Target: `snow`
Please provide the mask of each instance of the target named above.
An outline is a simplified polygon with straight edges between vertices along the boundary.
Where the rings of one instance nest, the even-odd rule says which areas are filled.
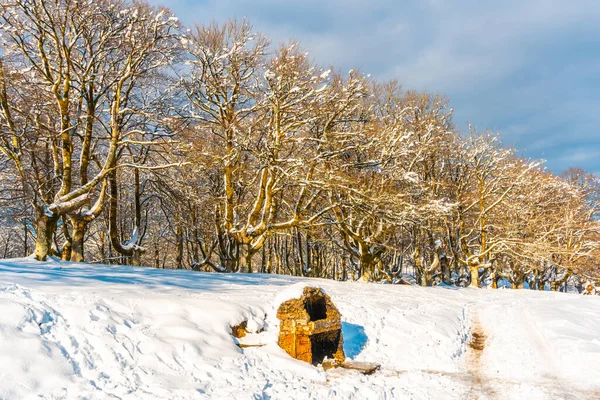
[[[329,69],[325,71],[320,75],[321,80],[322,79],[326,79],[330,76],[332,71],[330,70],[332,69]]]
[[[301,281],[292,284],[279,292],[275,297],[273,303],[273,309],[277,310],[281,304],[291,299],[298,299],[302,297],[305,286],[315,286],[315,284],[308,281]]]
[[[144,251],[144,248],[139,246],[137,243],[138,239],[138,235],[139,235],[137,226],[135,226],[132,233],[131,239],[128,240],[123,243],[122,244],[123,249],[128,250],[139,250]]]
[[[498,398],[507,399],[600,398],[600,297],[535,291],[459,289],[448,287],[425,288],[410,286],[344,282],[259,274],[216,274],[142,268],[103,266],[52,261],[41,264],[30,259],[0,260],[0,399],[43,398],[207,399],[233,397],[241,399],[369,399],[386,398],[431,399]],[[305,284],[324,288],[343,315],[344,352],[351,359],[381,363],[382,369],[372,376],[337,369],[326,371],[293,359],[277,346],[277,324],[272,315],[281,302],[300,295]],[[477,357],[468,345],[471,327],[478,325],[487,337],[484,350]],[[240,349],[229,328],[247,319],[250,334],[239,341],[265,346]]]

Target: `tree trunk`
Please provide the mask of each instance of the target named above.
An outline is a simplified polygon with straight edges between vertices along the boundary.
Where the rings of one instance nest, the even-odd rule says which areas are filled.
[[[266,265],[266,246],[262,246],[261,262],[260,271],[258,272],[262,273],[265,273]]]
[[[232,272],[238,272],[240,268],[240,244],[233,238],[229,239],[230,247],[231,248],[229,257],[228,261],[229,263],[229,267]]]
[[[441,270],[442,274],[442,280],[445,284],[450,285],[451,285],[452,281],[451,271],[449,261],[447,257],[443,256],[444,257],[440,257]]]
[[[2,258],[8,258],[8,250],[10,246],[11,238],[12,237],[8,236],[4,245],[3,255]]]
[[[536,268],[534,271],[533,269],[533,278],[531,281],[530,286],[530,290],[538,290],[539,284],[539,272]]]
[[[117,225],[118,221],[117,215],[118,209],[118,188],[116,171],[112,171],[109,175],[110,188],[109,215],[109,237],[113,248],[120,254],[128,257],[132,257],[132,265],[140,265],[141,251],[136,249],[128,248],[127,249],[123,247],[119,239],[118,229]]]
[[[361,277],[363,281],[369,282],[373,281],[374,277],[374,261],[370,254],[364,252],[361,254],[360,263]]]
[[[518,289],[523,289],[524,287],[524,282],[521,280],[517,281],[514,285],[515,287],[513,288]]]
[[[569,278],[572,274],[572,270],[568,270],[561,279],[553,281],[550,285],[551,289],[551,291],[559,291],[561,286],[567,282]]]
[[[480,288],[479,287],[479,266],[477,265],[471,265],[469,266],[471,277],[470,287]]]
[[[490,276],[490,277],[492,281],[491,288],[496,289],[498,288],[498,282],[501,278],[501,276],[497,275],[495,271],[492,270]]]
[[[176,241],[177,254],[176,259],[176,269],[183,269],[183,249],[184,251],[183,234],[182,229],[179,222],[177,222],[175,231]]]
[[[72,243],[70,261],[75,262],[84,262],[84,239],[86,224],[86,222],[80,218],[75,216],[71,218],[71,222],[73,226]]]
[[[99,233],[100,239],[100,246],[99,251],[100,249],[100,254],[101,260],[102,260],[106,259],[105,240],[105,233],[104,231],[100,231]]]
[[[134,249],[133,252],[131,260],[132,266],[140,266],[141,264],[141,258],[142,252],[138,250]]]
[[[46,215],[43,209],[38,208],[36,211],[36,236],[35,259],[39,261],[45,261],[48,255],[52,253],[52,241],[57,224],[58,219],[55,215],[51,216]]]
[[[422,273],[421,274],[421,286],[425,287],[429,287],[433,286],[433,277],[432,273],[433,271],[427,268],[424,268]]]
[[[434,259],[432,263],[432,264],[424,268],[424,270],[425,286],[429,287],[433,286],[434,280],[433,276],[435,272],[440,266],[440,257],[438,253],[433,253]]]
[[[250,243],[249,242],[246,246],[246,253],[245,260],[247,271],[247,273],[253,273],[252,259],[254,252],[252,251],[252,247]]]
[[[24,250],[23,257],[27,257],[29,255],[28,252],[28,233],[27,218],[23,216],[24,237],[24,241],[23,244]]]

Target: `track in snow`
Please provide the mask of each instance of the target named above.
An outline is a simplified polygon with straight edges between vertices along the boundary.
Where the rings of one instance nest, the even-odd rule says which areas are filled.
[[[0,398],[35,398],[205,399],[219,398],[262,399],[458,399],[600,399],[600,340],[600,303],[597,298],[550,293],[394,286],[295,278],[269,275],[213,274],[62,263],[38,263],[27,260],[0,260]],[[287,286],[299,282],[324,287],[342,314],[349,354],[354,360],[382,363],[382,370],[371,376],[330,373],[292,359],[276,345],[277,326],[269,318],[263,338],[265,347],[240,350],[230,336],[229,327],[246,319],[257,325],[265,323],[265,314],[273,316],[273,300]]]
[[[493,354],[486,354],[489,342],[494,346],[494,335],[490,338],[480,320],[479,313],[499,314],[498,307],[483,307],[472,318],[470,331],[471,337],[465,359],[465,363],[468,376],[465,378],[471,382],[471,388],[466,398],[481,399],[511,399],[532,398],[573,400],[584,399],[600,399],[600,389],[589,388],[585,389],[578,387],[571,382],[560,376],[561,370],[554,359],[553,350],[548,344],[543,334],[534,322],[534,318],[527,308],[504,307],[501,312],[513,322],[505,326],[514,333],[512,345],[503,344],[501,348],[496,345]],[[518,376],[520,370],[516,370],[509,376],[499,376],[493,373],[491,361],[499,351],[503,352],[505,358],[518,360],[526,357],[530,365],[536,365],[542,367],[545,372],[532,378],[524,379]],[[525,347],[529,349],[528,353],[521,350]]]

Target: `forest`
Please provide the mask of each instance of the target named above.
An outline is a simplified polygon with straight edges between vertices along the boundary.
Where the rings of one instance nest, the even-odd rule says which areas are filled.
[[[243,18],[187,28],[167,9],[127,0],[16,0],[0,2],[0,257],[54,257],[73,262],[117,264],[217,272],[272,273],[333,279],[404,283],[412,275],[418,284],[565,290],[567,283],[581,289],[588,281],[600,283],[600,182],[594,174],[574,167],[558,175],[502,143],[498,133],[455,125],[450,101],[442,95],[411,90],[410,75],[383,82],[356,69],[345,72],[333,66],[320,66],[298,42],[274,43]]]

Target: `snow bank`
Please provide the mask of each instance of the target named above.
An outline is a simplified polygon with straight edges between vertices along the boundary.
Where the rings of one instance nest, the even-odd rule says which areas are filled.
[[[281,304],[291,299],[298,299],[302,297],[303,293],[305,287],[314,286],[314,283],[306,282],[299,282],[292,284],[279,292],[275,297],[272,303],[272,309],[277,310]]]
[[[485,331],[488,332],[488,339],[482,362],[482,374],[493,377],[497,382],[520,383],[504,385],[503,398],[510,399],[535,398],[555,398],[559,395],[574,398],[600,398],[600,391],[587,393],[583,388],[591,386],[600,389],[600,319],[597,314],[600,309],[600,301],[588,301],[589,297],[577,295],[565,295],[557,298],[556,293],[512,291],[511,303],[502,302],[484,308],[478,313]]]
[[[206,399],[232,397],[243,399],[401,398],[422,399],[438,398],[451,399],[496,397],[501,398],[545,398],[593,396],[600,390],[600,340],[600,297],[519,291],[464,290],[338,282],[271,275],[216,274],[52,262],[40,263],[25,259],[0,261],[0,398],[49,398]],[[293,359],[276,345],[278,329],[268,321],[282,300],[299,296],[305,286],[324,287],[342,314],[346,355],[352,359],[382,363],[382,370],[371,377],[345,370],[325,371]],[[476,318],[489,335],[477,371],[467,365],[469,330]],[[247,319],[251,331],[266,331],[240,339],[265,346],[240,349],[229,328]]]

